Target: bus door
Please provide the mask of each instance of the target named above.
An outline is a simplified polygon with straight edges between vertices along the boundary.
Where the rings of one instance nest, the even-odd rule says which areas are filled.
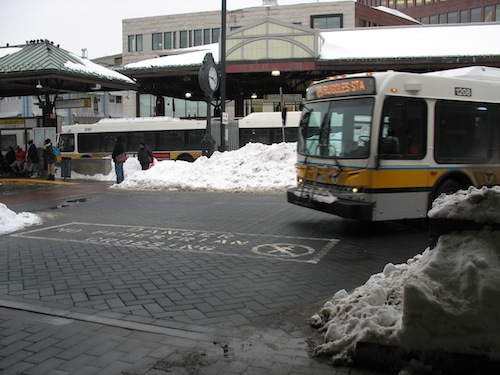
[[[376,220],[389,220],[399,218],[405,218],[426,217],[428,201],[429,181],[429,165],[426,159],[427,149],[427,105],[424,100],[404,97],[389,97],[385,100],[380,121],[378,155],[374,186],[376,204],[375,214]]]

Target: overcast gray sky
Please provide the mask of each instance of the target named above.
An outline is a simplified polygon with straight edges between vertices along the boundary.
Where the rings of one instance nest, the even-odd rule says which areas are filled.
[[[222,0],[62,0],[0,0],[0,46],[20,44],[24,44],[27,40],[40,39],[49,39],[62,48],[81,56],[81,49],[86,48],[89,59],[110,55],[122,53],[122,19],[131,18],[222,9]],[[262,5],[262,0],[226,0],[228,10]],[[319,0],[278,0],[279,5],[316,2]]]

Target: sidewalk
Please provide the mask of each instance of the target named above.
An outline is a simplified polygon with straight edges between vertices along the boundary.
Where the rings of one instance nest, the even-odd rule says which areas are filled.
[[[278,374],[297,375],[307,374],[322,375],[369,375],[377,372],[356,369],[331,367],[325,360],[309,358],[305,338],[293,338],[281,330],[259,331],[249,328],[224,331],[201,327],[199,332],[178,330],[169,328],[125,321],[106,317],[59,310],[45,303],[29,304],[23,301],[0,300],[0,364],[1,374],[70,374],[74,375],[87,374],[143,374],[147,375],[180,374],[232,375],[237,374],[252,375]]]

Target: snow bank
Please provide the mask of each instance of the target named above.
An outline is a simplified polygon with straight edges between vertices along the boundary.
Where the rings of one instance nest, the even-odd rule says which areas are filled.
[[[163,189],[238,192],[282,192],[287,188],[295,185],[296,177],[295,173],[296,149],[296,143],[282,143],[270,145],[265,145],[258,143],[249,143],[242,148],[234,151],[216,152],[209,158],[201,157],[191,163],[182,161],[161,161],[145,172],[140,169],[138,161],[134,158],[129,158],[124,166],[125,176],[125,181],[118,185],[113,185],[113,188],[128,189],[141,189],[158,190]]]
[[[11,210],[4,204],[0,202],[0,235],[16,231],[31,225],[40,224],[42,221],[40,217],[32,213],[22,212],[18,214]]]
[[[348,362],[355,352],[356,343],[362,341],[399,347],[405,351],[416,352],[434,351],[483,355],[493,360],[500,360],[500,269],[500,233],[486,227],[479,231],[469,231],[444,235],[440,237],[435,248],[429,249],[400,265],[387,264],[382,273],[371,276],[367,282],[349,294],[344,290],[337,292],[311,320],[311,325],[319,327],[326,343],[315,347],[315,354],[330,354],[334,362]],[[453,195],[442,195],[435,203],[430,213],[432,217],[474,220],[481,223],[497,221],[500,208],[500,187],[462,190]]]

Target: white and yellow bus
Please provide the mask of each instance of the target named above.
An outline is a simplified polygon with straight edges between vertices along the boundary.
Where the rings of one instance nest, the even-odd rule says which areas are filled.
[[[161,160],[178,160],[193,161],[202,154],[201,142],[205,134],[206,121],[186,120],[169,117],[151,117],[147,118],[127,118],[103,119],[93,124],[84,124],[63,126],[58,138],[58,144],[62,157],[106,157],[111,154],[115,144],[117,135],[121,137],[127,153],[132,154],[137,152],[140,142],[147,144],[152,150],[156,159]]]
[[[135,154],[139,147],[139,143],[143,142],[151,148],[156,159],[161,160],[176,160],[193,161],[202,154],[202,143],[206,130],[206,120],[192,120],[167,117],[149,117],[147,118],[127,118],[103,119],[94,124],[62,126],[62,130],[58,138],[58,143],[61,153],[61,157],[77,158],[82,157],[106,157],[110,155],[115,144],[116,137],[121,136],[128,154]],[[237,149],[250,142],[269,144],[282,142],[284,133],[286,142],[296,142],[300,116],[300,112],[292,112],[288,113],[284,128],[280,111],[269,113],[254,113],[236,121],[232,121],[228,129],[228,140],[229,150]],[[220,122],[212,121],[211,132],[215,139],[220,139]],[[219,148],[217,142],[214,149]]]
[[[433,200],[439,195],[471,186],[492,186],[500,183],[500,69],[485,67],[470,67],[437,72],[420,74],[389,71],[333,77],[311,84],[306,93],[306,100],[299,125],[297,171],[297,187],[288,190],[287,198],[291,203],[349,218],[366,221],[376,221],[425,218]]]

